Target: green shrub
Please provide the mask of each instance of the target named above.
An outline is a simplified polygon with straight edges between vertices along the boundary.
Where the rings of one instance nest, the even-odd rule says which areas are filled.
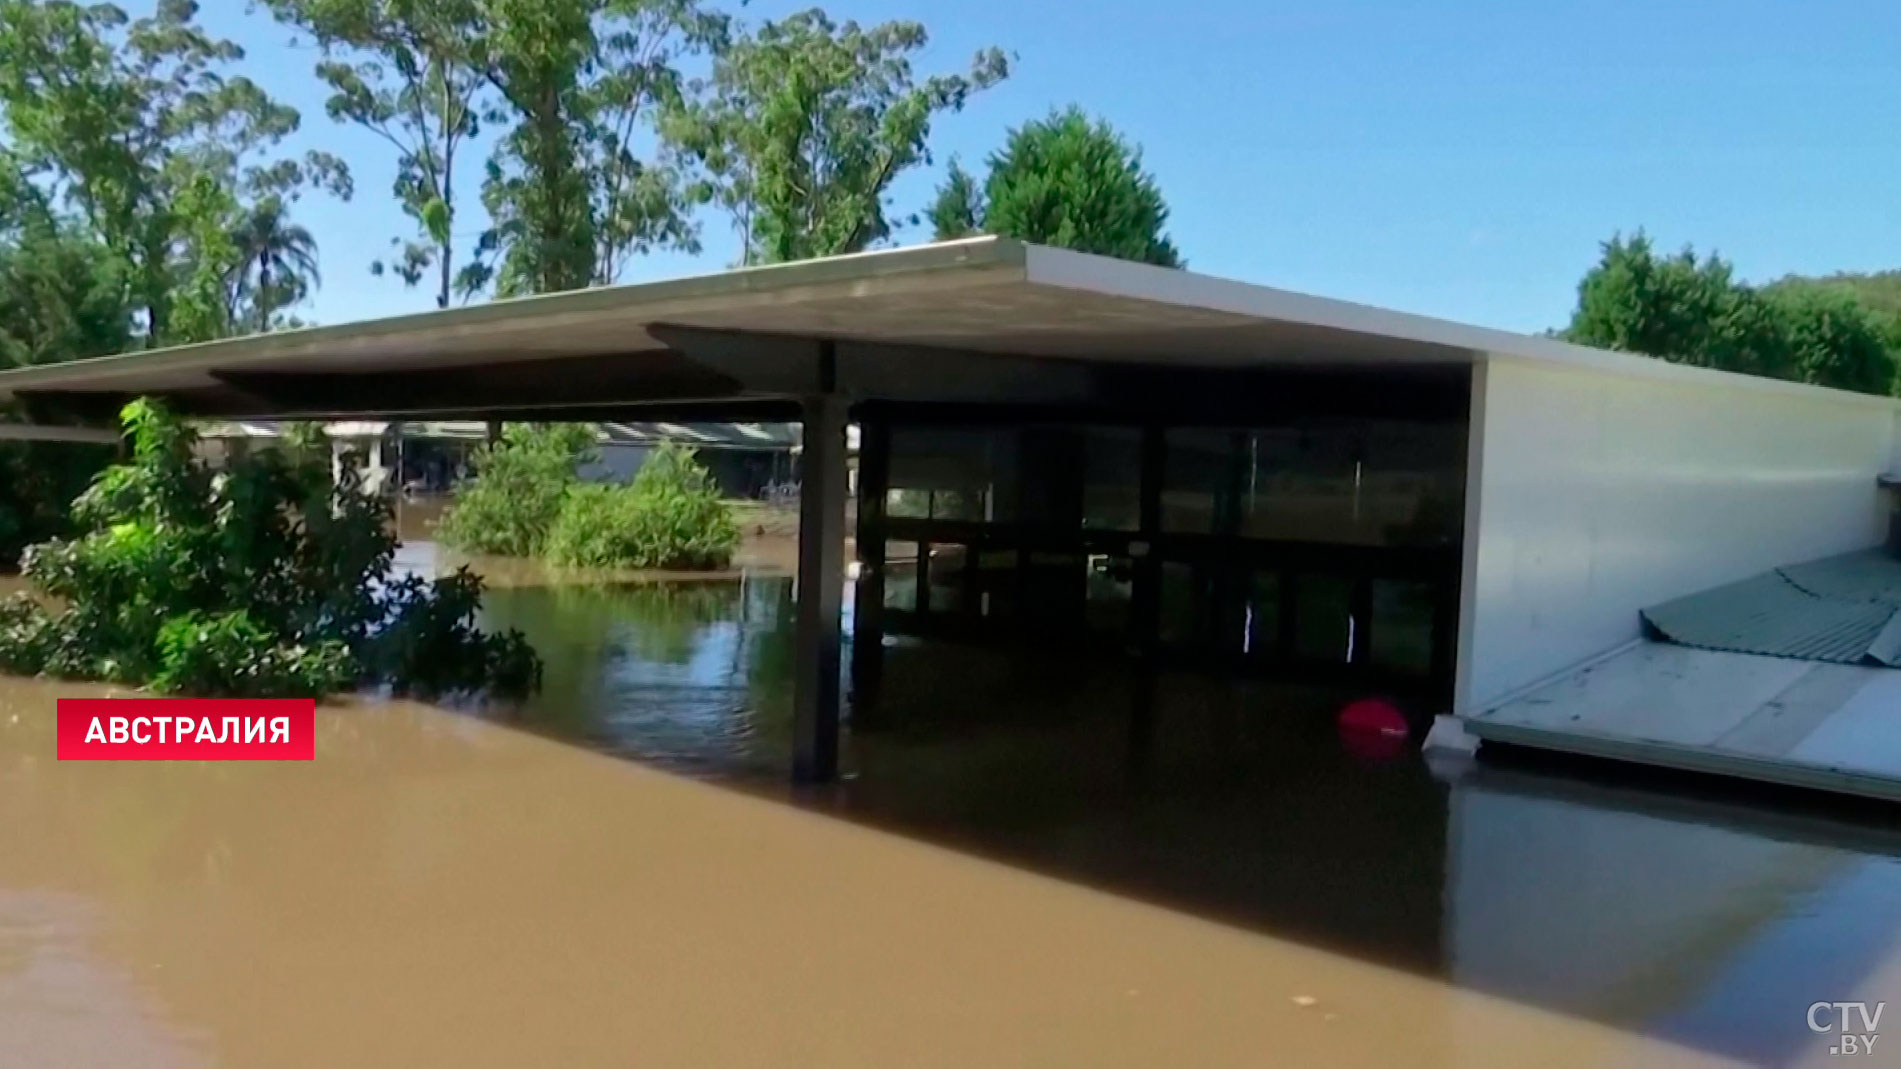
[[[16,567],[23,549],[30,544],[71,533],[67,507],[98,473],[116,458],[113,446],[98,444],[41,442],[0,442],[0,568]]]
[[[320,695],[365,682],[416,693],[524,689],[538,683],[538,662],[520,634],[487,635],[472,627],[481,583],[467,572],[436,582],[390,576],[395,544],[387,504],[360,491],[353,473],[333,484],[329,466],[309,451],[271,449],[236,458],[217,477],[193,455],[194,436],[183,424],[152,404],[135,401],[123,415],[135,447],[131,462],[106,469],[72,507],[79,535],[28,548],[23,571],[43,597],[21,595],[0,606],[0,669],[150,686],[159,691],[209,695]]]
[[[616,567],[706,570],[726,567],[739,543],[739,530],[713,479],[688,448],[665,442],[650,455],[628,487],[581,485],[571,489],[547,539],[547,558],[555,564],[573,567]]]
[[[444,514],[436,532],[441,542],[467,553],[528,557],[540,556],[569,491],[578,482],[576,468],[593,458],[593,429],[587,424],[508,424],[501,441],[481,448],[474,457],[475,476],[457,488],[454,502]]]
[[[322,695],[346,688],[356,680],[349,649],[340,641],[325,641],[312,646],[285,644],[253,620],[244,609],[220,614],[190,613],[167,619],[158,634],[158,669],[148,684],[158,693],[250,697],[290,694]]]

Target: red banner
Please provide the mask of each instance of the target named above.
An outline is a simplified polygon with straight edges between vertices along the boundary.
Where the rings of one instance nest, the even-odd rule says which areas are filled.
[[[59,699],[57,703],[57,756],[59,760],[195,760],[306,761],[314,759],[314,699]]]

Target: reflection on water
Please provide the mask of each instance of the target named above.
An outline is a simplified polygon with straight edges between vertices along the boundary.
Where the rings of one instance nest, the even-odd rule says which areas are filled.
[[[845,782],[783,807],[789,748],[792,582],[782,575],[574,585],[518,564],[489,594],[485,624],[522,628],[547,660],[547,689],[527,704],[454,713],[393,702],[324,710],[313,765],[61,765],[52,761],[51,699],[95,689],[16,681],[0,684],[0,1057],[74,1051],[44,1064],[914,1064],[1651,1064],[1692,1052],[1777,1064],[1823,1057],[1802,1016],[1811,1001],[1901,1001],[1901,837],[1890,812],[1834,809],[1673,781],[1657,786],[1590,770],[1488,764],[1436,776],[1417,758],[1369,763],[1346,754],[1329,729],[1332,695],[1165,678],[1150,733],[1132,734],[1122,670],[910,643],[888,649],[886,726],[847,739]],[[412,544],[404,562],[428,570],[451,562]]]
[[[1126,675],[1103,663],[1036,663],[952,647],[907,643],[888,650],[887,727],[849,739],[846,782],[808,805],[1093,886],[1728,1055],[1787,1061],[1813,1044],[1800,1012],[1812,1001],[1888,996],[1901,950],[1901,835],[1882,826],[1883,811],[1788,819],[1789,797],[1695,801],[1700,785],[1654,790],[1491,765],[1436,778],[1417,757],[1372,764],[1345,753],[1329,729],[1332,696],[1169,677],[1159,685],[1157,724],[1133,783]],[[523,629],[549,657],[550,688],[529,706],[494,714],[572,741],[700,775],[778,789],[789,761],[790,580],[765,579],[584,588],[513,586],[492,597],[491,622]]]
[[[523,706],[494,710],[496,717],[623,755],[641,758],[676,770],[721,775],[782,775],[789,757],[792,580],[779,577],[745,578],[733,581],[650,582],[604,586],[517,586],[492,589],[486,599],[483,626],[521,629],[544,658],[544,689]]]

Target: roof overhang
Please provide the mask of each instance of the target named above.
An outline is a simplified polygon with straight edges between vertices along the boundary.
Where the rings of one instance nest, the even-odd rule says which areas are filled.
[[[578,418],[698,418],[773,419],[796,413],[797,397],[832,390],[856,399],[1094,403],[1131,369],[1219,373],[1252,368],[1452,368],[1494,355],[1627,367],[1661,362],[1124,261],[987,237],[962,241],[487,303],[481,305],[0,372],[0,402],[17,400],[40,422],[104,419],[131,396],[159,395],[187,414],[239,418],[363,418],[375,416],[525,418],[556,408]]]

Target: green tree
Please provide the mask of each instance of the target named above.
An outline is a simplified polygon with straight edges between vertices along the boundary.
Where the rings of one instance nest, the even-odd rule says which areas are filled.
[[[111,4],[82,5],[71,0],[0,0],[0,130],[22,176],[59,203],[72,206],[95,237],[121,261],[147,344],[180,340],[172,322],[175,293],[183,279],[201,267],[196,255],[209,221],[188,216],[188,210],[274,195],[288,199],[314,185],[348,196],[348,171],[336,157],[312,151],[299,159],[269,157],[270,150],[298,127],[298,112],[274,101],[249,79],[226,71],[244,57],[236,44],[207,35],[196,23],[197,5],[191,0],[160,0],[153,15],[135,21]],[[202,179],[225,188],[227,198],[188,195]]]
[[[323,462],[272,448],[232,459],[218,477],[195,454],[195,437],[184,423],[145,401],[126,407],[123,422],[133,447],[129,462],[109,468],[73,505],[78,537],[35,545],[26,555],[25,572],[40,596],[20,595],[0,606],[0,670],[152,686],[158,691],[218,695],[326,694],[370,682],[425,696],[471,690],[526,691],[538,684],[540,664],[519,634],[488,634],[473,627],[482,586],[467,570],[434,582],[391,574],[395,544],[387,505],[347,480],[338,485]]]
[[[1771,374],[1780,362],[1781,341],[1772,312],[1756,294],[1736,281],[1730,263],[1713,254],[1699,259],[1689,247],[1674,256],[1657,255],[1649,238],[1641,231],[1627,239],[1618,234],[1603,244],[1601,260],[1580,281],[1578,303],[1564,337],[1580,344],[1636,352],[1680,362],[1724,370]]]
[[[1850,292],[1828,289],[1771,293],[1768,298],[1785,332],[1786,376],[1808,383],[1873,394],[1889,394],[1895,385],[1896,367],[1883,324]]]
[[[967,73],[914,79],[911,57],[928,43],[925,28],[914,22],[890,22],[864,29],[854,22],[837,23],[815,8],[779,21],[768,21],[717,56],[703,99],[688,100],[674,110],[667,124],[668,137],[705,170],[718,203],[729,212],[742,236],[745,262],[777,262],[855,252],[887,237],[893,228],[886,196],[892,182],[909,167],[929,162],[928,139],[933,116],[961,109],[971,95],[1005,79],[1010,66],[1003,52],[993,48],[978,53]]]
[[[1002,149],[988,158],[989,173],[980,194],[972,177],[954,164],[929,213],[939,240],[984,231],[1033,242],[1170,267],[1183,266],[1179,252],[1164,232],[1169,211],[1153,176],[1142,169],[1140,152],[1105,122],[1093,122],[1080,108],[1073,107],[1011,130]]]
[[[1691,248],[1672,256],[1659,256],[1641,231],[1629,239],[1616,235],[1602,246],[1602,257],[1580,283],[1578,305],[1563,337],[1578,343],[1645,354],[1671,361],[1865,392],[1889,393],[1894,381],[1894,364],[1887,327],[1850,292],[1841,289],[1773,287],[1762,291],[1738,281],[1729,263],[1714,254],[1699,258]]]
[[[457,168],[460,152],[480,133],[486,77],[485,20],[482,0],[265,0],[274,17],[311,35],[323,51],[315,73],[332,91],[325,108],[333,119],[363,126],[395,149],[397,170],[392,193],[415,224],[419,240],[393,236],[394,257],[371,264],[374,274],[389,269],[412,287],[434,269],[437,307],[449,306],[456,268]]]
[[[458,279],[465,293],[493,282],[499,294],[560,291],[614,280],[629,255],[658,246],[698,251],[690,198],[678,171],[658,156],[637,152],[637,135],[651,124],[662,107],[677,106],[681,88],[678,59],[721,46],[727,38],[727,19],[692,0],[488,0],[487,79],[501,100],[508,125],[488,166],[482,199],[494,223],[478,242],[477,259]]]
[[[941,241],[954,240],[974,236],[982,232],[984,223],[984,200],[983,191],[976,178],[962,167],[954,157],[949,166],[946,180],[939,189],[926,215],[933,228],[933,240]]]
[[[249,304],[254,329],[259,332],[271,330],[277,310],[302,300],[313,287],[321,284],[316,241],[306,228],[289,222],[281,201],[269,196],[247,213],[232,238],[238,260],[234,291]]]
[[[44,215],[11,234],[0,230],[0,366],[33,365],[122,352],[130,344],[133,317],[120,262],[104,247],[90,240],[80,228]]]

